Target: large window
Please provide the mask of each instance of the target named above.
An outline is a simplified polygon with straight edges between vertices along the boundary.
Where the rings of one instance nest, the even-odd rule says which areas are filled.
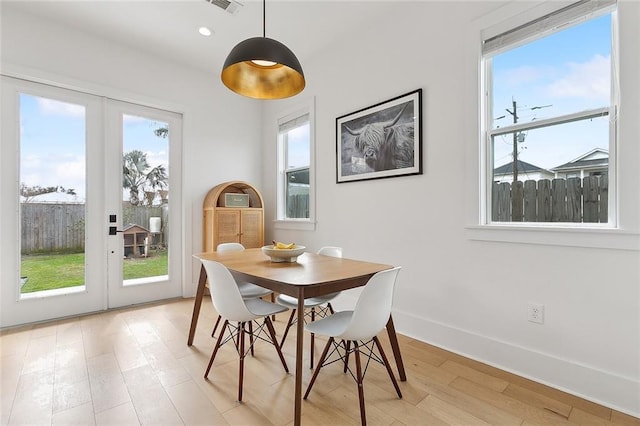
[[[483,51],[486,102],[484,110],[485,135],[484,160],[486,181],[484,207],[486,223],[523,222],[613,224],[610,206],[614,206],[615,135],[616,95],[615,72],[614,14],[615,1],[583,0],[496,35],[484,38]]]
[[[302,111],[280,119],[278,123],[278,201],[278,221],[296,221],[309,222],[312,218],[313,183],[312,156],[312,149],[313,145],[312,136],[311,115],[309,111]]]

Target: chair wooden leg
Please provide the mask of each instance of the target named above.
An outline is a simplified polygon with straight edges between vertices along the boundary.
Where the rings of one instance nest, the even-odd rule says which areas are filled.
[[[239,331],[239,342],[240,346],[239,355],[239,372],[238,395],[238,401],[240,402],[242,401],[243,385],[244,363],[245,353],[244,355],[245,339],[245,332],[244,328],[246,323],[241,323]]]
[[[270,318],[265,316],[265,322],[271,338],[273,344],[283,365],[285,372],[289,372],[286,362],[280,347],[277,342],[277,339],[274,326],[273,325]]]
[[[211,337],[214,337],[216,331],[219,324],[221,320],[221,315],[218,315],[218,317],[215,323],[213,330],[211,334]]]
[[[270,295],[270,299],[271,303],[275,303],[275,294],[273,291]],[[272,315],[272,321],[275,321],[276,319],[276,314]]]
[[[350,355],[349,349],[350,351],[350,341],[343,341],[345,344],[345,351],[344,364],[344,368],[343,372],[346,373],[347,373],[348,367],[349,353]]]
[[[307,389],[303,398],[303,399],[307,399],[308,396],[316,379],[321,368],[326,358],[331,345],[334,341],[334,337],[330,337],[321,355],[321,357],[318,363],[310,381]]]
[[[293,324],[293,321],[295,317],[296,311],[296,309],[292,309],[291,312],[290,316],[288,321],[280,343],[280,347],[283,347],[285,341],[288,334],[289,330]]]
[[[249,321],[248,323],[249,327],[249,335],[250,347],[251,355],[254,356],[254,344],[253,325],[252,327],[253,321]]]
[[[376,346],[377,347],[383,361],[386,369],[393,384],[399,398],[402,398],[402,395],[396,379],[391,368],[389,364],[388,358],[387,358],[377,337],[374,337],[373,339]]]
[[[228,322],[229,321],[225,320],[222,327],[222,330],[217,340],[208,365],[204,375],[205,380],[207,378],[213,363],[216,355],[219,348],[225,331],[228,326]]]
[[[360,409],[361,419],[361,425],[366,426],[366,417],[364,396],[363,381],[361,362],[358,342],[354,340],[354,354],[356,362],[356,378],[358,389]]]
[[[310,369],[313,369],[314,363],[314,344],[315,334],[311,332],[310,343]],[[311,322],[315,321],[315,309],[313,306],[311,309]]]

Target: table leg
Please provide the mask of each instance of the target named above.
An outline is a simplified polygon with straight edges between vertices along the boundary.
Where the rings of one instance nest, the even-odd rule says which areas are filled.
[[[295,388],[295,398],[294,421],[295,426],[301,426],[302,396],[302,367],[304,331],[304,287],[300,285],[298,297],[297,320],[296,352]]]
[[[205,269],[203,264],[201,267],[199,279],[194,305],[191,323],[187,345],[190,346],[193,344],[194,337],[203,298],[207,278]]]
[[[399,375],[400,381],[406,381],[406,375],[403,362],[395,329],[393,321],[392,316],[390,316],[386,326],[387,331],[390,342],[394,356]]]

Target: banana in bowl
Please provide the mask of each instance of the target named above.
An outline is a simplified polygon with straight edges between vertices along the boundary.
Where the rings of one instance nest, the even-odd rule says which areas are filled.
[[[305,251],[306,247],[292,243],[287,244],[281,243],[277,243],[273,245],[262,246],[262,252],[270,258],[272,262],[278,262],[276,263],[287,262],[296,262],[298,257]]]

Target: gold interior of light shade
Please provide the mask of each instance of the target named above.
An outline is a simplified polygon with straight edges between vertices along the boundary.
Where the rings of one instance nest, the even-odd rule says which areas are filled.
[[[305,86],[305,80],[301,65],[293,52],[280,42],[266,37],[257,37],[245,40],[234,47],[228,56],[223,67],[221,78],[224,84],[231,90],[241,95],[259,99],[279,99],[293,96],[301,92]],[[268,61],[275,65],[259,65],[253,61]]]
[[[222,73],[222,81],[227,87],[238,94],[258,99],[277,99],[291,97],[301,92],[305,86],[305,81],[303,76],[296,71],[286,66],[279,64],[267,67],[257,65],[250,61],[244,61],[232,65],[224,69]]]

